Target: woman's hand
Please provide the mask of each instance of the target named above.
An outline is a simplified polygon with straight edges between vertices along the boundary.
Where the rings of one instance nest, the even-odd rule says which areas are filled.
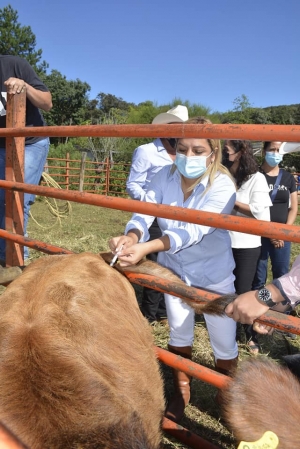
[[[110,239],[108,243],[111,250],[114,254],[120,254],[118,253],[122,250],[120,249],[126,249],[133,245],[137,243],[141,237],[141,234],[139,230],[135,229],[131,229],[127,234]]]
[[[225,308],[225,313],[236,321],[245,324],[253,324],[253,321],[268,311],[269,307],[265,305],[258,301],[256,297],[256,291],[251,291],[240,295],[231,303]]]
[[[256,322],[253,325],[253,330],[258,333],[261,334],[266,335],[270,335],[273,333],[274,329],[275,328]]]
[[[283,240],[275,239],[270,239],[271,242],[275,248],[283,248],[284,246],[284,242]]]
[[[134,238],[131,236],[126,235],[122,235],[122,236],[115,237],[109,240],[108,245],[113,254],[118,254],[121,250],[121,248],[124,249],[128,248],[136,243]]]
[[[144,257],[148,254],[147,245],[144,243],[138,243],[130,246],[126,248],[124,246],[123,248],[118,254],[118,259],[121,267],[122,266],[123,267],[136,264]]]

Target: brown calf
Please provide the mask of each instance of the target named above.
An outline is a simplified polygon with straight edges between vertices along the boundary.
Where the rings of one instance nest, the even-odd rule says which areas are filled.
[[[0,297],[0,420],[31,449],[56,448],[96,448],[115,449],[123,448],[154,449],[159,447],[161,436],[160,428],[164,410],[163,384],[153,349],[153,341],[150,328],[140,312],[132,286],[122,275],[107,265],[99,255],[84,253],[83,254],[44,257],[28,266],[20,277],[13,282]]]
[[[266,431],[272,431],[279,437],[278,449],[291,449],[299,447],[300,437],[299,417],[300,413],[300,383],[289,370],[265,358],[255,359],[251,358],[241,363],[228,387],[222,394],[225,419],[237,439],[250,442],[259,440]]]

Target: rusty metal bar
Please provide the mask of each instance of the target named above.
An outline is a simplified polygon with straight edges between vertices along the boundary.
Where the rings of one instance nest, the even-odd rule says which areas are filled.
[[[0,137],[14,136],[19,137],[37,136],[54,137],[149,137],[169,137],[170,135],[175,138],[192,137],[223,139],[241,139],[265,141],[283,141],[300,142],[300,125],[272,125],[232,124],[209,124],[205,125],[191,124],[154,125],[152,124],[129,124],[125,125],[93,125],[71,126],[53,126],[28,128],[22,127],[15,129],[12,128],[0,129]]]
[[[230,381],[229,377],[218,372],[191,361],[180,356],[172,353],[156,346],[154,348],[157,357],[160,361],[169,366],[184,372],[197,379],[210,384],[220,389],[222,389],[226,387]]]
[[[37,240],[28,238],[21,235],[10,233],[8,231],[0,229],[0,238],[3,238],[7,240],[15,242],[23,246],[27,246],[38,251],[48,254],[57,255],[69,254],[73,254],[73,252],[69,250],[46,243],[42,241]]]
[[[191,361],[154,345],[154,348],[157,358],[163,363],[173,368],[183,371],[193,377],[210,384],[218,388],[225,388],[231,380],[229,377]],[[181,442],[193,449],[216,449],[220,447],[208,441],[178,424],[171,421],[164,417],[162,427],[164,432],[171,435]]]
[[[220,446],[217,446],[202,438],[196,434],[176,423],[164,417],[163,421],[162,426],[163,431],[171,435],[179,441],[192,449],[220,449]]]
[[[9,181],[24,183],[24,151],[25,141],[24,137],[16,137],[8,136],[6,140],[6,160],[5,179]],[[10,190],[6,190],[5,199],[5,227],[8,231],[20,234],[24,234],[24,193]],[[25,127],[26,97],[26,91],[17,95],[8,94],[7,102],[6,123],[7,127]],[[23,249],[15,242],[8,241],[6,245],[6,262],[8,266],[17,265],[23,265],[24,261],[24,254]]]
[[[165,279],[159,278],[154,276],[137,273],[130,273],[125,271],[124,274],[130,281],[130,282],[156,290],[169,293],[182,298],[187,298],[198,303],[204,303],[203,299],[208,301],[213,300],[221,295],[217,293],[212,293],[198,288],[186,286],[177,286],[174,281],[170,282]],[[300,318],[291,316],[270,310],[254,321],[261,323],[266,324],[277,329],[286,331],[300,335]]]
[[[212,213],[178,207],[159,204],[154,204],[128,199],[91,194],[83,192],[69,191],[47,187],[4,181],[0,180],[0,188],[10,189],[23,192],[27,192],[49,197],[67,200],[85,204],[132,212],[138,211],[140,213],[154,216],[179,220],[186,222],[194,223],[241,232],[258,235],[271,238],[277,238],[294,242],[300,243],[300,230],[299,226],[282,224],[281,223],[269,222],[223,214]]]

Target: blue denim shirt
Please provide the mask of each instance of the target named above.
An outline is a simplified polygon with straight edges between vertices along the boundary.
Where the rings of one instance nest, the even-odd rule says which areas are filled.
[[[163,218],[157,218],[160,227],[163,235],[168,235],[170,240],[170,250],[158,253],[158,262],[173,271],[189,285],[215,289],[218,284],[222,284],[225,280],[233,282],[234,278],[232,273],[235,266],[231,248],[231,240],[227,230]],[[185,202],[181,186],[181,176],[176,168],[173,174],[170,167],[164,167],[155,176],[150,183],[144,201],[152,203],[171,205],[209,212],[231,214],[236,198],[236,190],[233,182],[226,174],[218,173],[211,187],[206,191],[208,177],[204,178],[195,188],[189,198]],[[151,225],[155,217],[136,213],[129,222],[126,227],[125,233],[134,228],[138,229],[142,232],[141,243],[150,239],[148,229]]]

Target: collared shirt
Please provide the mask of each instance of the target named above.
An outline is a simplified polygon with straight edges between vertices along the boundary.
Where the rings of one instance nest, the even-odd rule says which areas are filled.
[[[189,285],[200,287],[215,289],[224,282],[228,285],[232,285],[234,277],[232,273],[235,265],[232,253],[229,232],[225,230],[203,225],[188,223],[174,219],[156,218],[163,235],[168,235],[170,240],[170,250],[159,252],[157,261],[162,265],[170,269]],[[230,214],[234,206],[236,195],[235,185],[227,175],[218,173],[211,187],[206,191],[208,177],[204,178],[195,188],[189,198],[185,202],[181,184],[181,177],[177,169],[172,173],[171,167],[164,167],[151,181],[144,201],[151,203],[163,204],[216,213]],[[148,229],[151,225],[155,217],[141,214],[134,214],[126,227],[125,233],[134,228],[138,229],[142,232],[141,243],[149,239]]]
[[[264,175],[259,172],[257,172],[241,185],[237,192],[237,201],[249,205],[253,217],[260,220],[270,221],[270,207],[273,205],[269,195],[269,187]],[[234,231],[230,231],[230,234],[233,248],[256,248],[261,246],[261,238],[260,236],[244,233]],[[232,214],[233,215],[249,218],[249,216],[233,209]]]
[[[300,255],[295,260],[290,271],[286,274],[278,278],[284,292],[289,299],[293,307],[299,303],[300,299]]]
[[[134,150],[130,172],[126,184],[126,190],[132,199],[143,200],[149,184],[154,175],[161,170],[162,167],[172,164],[173,162],[163,145],[160,139],[157,139],[152,142],[138,147]]]

